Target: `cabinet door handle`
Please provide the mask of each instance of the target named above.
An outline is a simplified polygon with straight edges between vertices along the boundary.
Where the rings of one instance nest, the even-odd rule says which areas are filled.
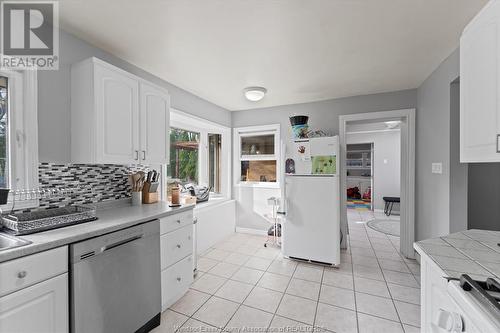
[[[22,279],[26,277],[27,276],[27,272],[23,270],[23,271],[18,272],[17,277],[20,279]]]
[[[179,220],[178,218],[177,223],[180,224],[181,222],[180,218]]]
[[[179,244],[177,244],[177,248],[179,248],[180,250],[181,246],[180,244]]]
[[[177,277],[176,281],[177,280],[179,282],[182,280],[181,277]]]
[[[137,149],[135,152],[135,160],[138,160],[139,158],[139,152]]]
[[[144,150],[142,151],[143,155],[143,160],[146,160],[146,151]]]
[[[496,151],[498,153],[500,153],[500,134],[497,134],[496,141],[496,148],[497,146]]]

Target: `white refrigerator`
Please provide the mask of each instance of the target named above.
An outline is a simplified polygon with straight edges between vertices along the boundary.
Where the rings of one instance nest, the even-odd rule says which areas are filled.
[[[295,150],[291,155],[295,162],[296,174],[285,174],[284,196],[285,200],[285,219],[282,225],[282,251],[284,256],[294,258],[334,265],[340,265],[340,196],[338,171],[339,163],[338,159],[339,153],[339,137],[330,137],[314,138],[294,142]]]

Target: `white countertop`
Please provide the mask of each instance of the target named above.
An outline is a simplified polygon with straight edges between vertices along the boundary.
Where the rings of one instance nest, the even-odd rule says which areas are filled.
[[[151,220],[167,216],[191,209],[193,209],[194,205],[187,205],[176,208],[170,208],[167,203],[163,202],[152,204],[145,204],[138,206],[133,206],[129,204],[105,208],[97,210],[97,214],[98,220],[37,233],[28,235],[17,236],[33,243],[28,245],[4,251],[0,251],[0,262],[11,260],[20,257],[47,250],[119,230]]]
[[[427,256],[433,261],[450,277],[460,277],[460,275],[465,273],[478,280],[484,280],[488,277],[493,277],[500,278],[500,237],[500,231],[493,231],[472,229],[465,231],[451,234],[447,236],[425,240],[414,243],[415,250],[422,256]]]

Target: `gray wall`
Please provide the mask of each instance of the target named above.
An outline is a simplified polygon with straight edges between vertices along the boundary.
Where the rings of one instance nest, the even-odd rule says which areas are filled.
[[[468,197],[467,193],[468,181],[468,164],[464,163],[460,163],[460,84],[458,79],[450,85],[450,232],[457,232],[467,229],[467,217]]]
[[[290,137],[289,122],[289,116],[294,115],[310,115],[309,124],[310,128],[332,131],[334,134],[338,134],[338,127],[339,125],[338,116],[348,114],[411,108],[415,108],[417,104],[417,97],[416,90],[404,90],[402,91],[342,98],[309,103],[297,104],[280,106],[251,110],[233,111],[232,122],[233,127],[239,127],[277,123],[281,124],[281,132],[284,139]]]
[[[468,229],[478,229],[495,230],[500,231],[500,163],[485,163],[483,164],[469,164],[468,181]]]
[[[416,117],[416,238],[418,240],[449,234],[450,230],[450,99],[450,85],[459,75],[459,53],[458,48],[430,75],[418,89],[418,99]],[[441,162],[443,166],[443,174],[431,174],[431,166],[432,162]]]
[[[450,196],[460,199],[462,204],[467,195],[467,188],[464,184],[464,167],[457,164],[457,140],[459,133],[455,132],[458,120],[452,117],[451,108],[455,117],[459,106],[451,104],[451,95],[458,92],[449,85],[459,77],[459,50],[457,49],[426,79],[418,89],[388,93],[344,98],[312,103],[282,106],[255,110],[234,112],[232,120],[233,127],[279,123],[282,127],[282,139],[288,142],[291,138],[288,117],[294,114],[310,115],[310,127],[328,130],[334,134],[338,134],[338,115],[409,108],[416,108],[416,239],[418,240],[445,235],[453,231],[464,229],[464,218],[450,223],[450,210],[454,209],[450,202]],[[443,166],[443,174],[431,174],[431,166],[432,162],[441,162]],[[457,214],[464,214],[457,210]]]
[[[317,102],[272,107],[253,110],[235,111],[232,116],[232,127],[239,127],[270,124],[281,124],[281,138],[287,145],[287,151],[291,151],[292,147],[292,136],[289,119],[290,115],[309,115],[309,129],[314,129],[323,130],[333,135],[339,135],[339,115],[411,108],[416,108],[417,102],[417,90],[405,90],[401,91],[342,98]]]
[[[281,124],[281,138],[287,145],[287,150],[292,149],[291,133],[289,123],[289,116],[301,114],[310,116],[309,123],[311,129],[320,129],[332,134],[337,135],[339,131],[339,124],[338,115],[412,108],[416,108],[417,102],[417,89],[386,93],[351,97],[301,104],[288,105],[252,110],[237,111],[232,113],[232,127],[239,127],[270,124]],[[269,225],[257,216],[264,210],[269,211],[269,207],[259,202],[252,202],[258,197],[263,203],[268,196],[263,195],[259,189],[235,188],[233,192],[235,198],[238,202],[237,207],[237,227],[243,228],[264,229]],[[274,195],[280,195],[277,190]]]
[[[41,162],[49,162],[66,163],[70,161],[70,65],[89,57],[94,56],[126,70],[132,73],[166,88],[170,94],[172,107],[227,126],[231,126],[231,116],[230,112],[173,85],[127,62],[99,49],[68,33],[60,31],[60,69],[56,71],[39,71],[39,80],[38,110],[39,116],[39,158]]]

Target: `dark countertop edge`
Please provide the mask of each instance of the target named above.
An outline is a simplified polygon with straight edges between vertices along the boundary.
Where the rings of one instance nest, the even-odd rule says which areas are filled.
[[[194,209],[195,205],[191,204],[175,208],[170,208],[166,203],[163,211],[155,212],[150,214],[146,214],[142,217],[138,219],[134,218],[130,220],[126,220],[119,224],[108,226],[104,226],[100,229],[96,230],[88,231],[83,230],[79,233],[51,241],[41,242],[33,241],[28,245],[19,247],[4,251],[0,251],[0,263],[5,262],[23,257],[74,243],[124,229],[146,222]],[[28,240],[33,237],[41,236],[48,232],[53,232],[62,231],[66,228],[79,227],[84,227],[87,223],[54,229],[37,234],[38,233],[16,236],[17,237]],[[101,209],[97,211],[97,217],[104,212],[119,209],[123,209],[123,206],[118,206]],[[143,206],[137,206],[138,209]]]

